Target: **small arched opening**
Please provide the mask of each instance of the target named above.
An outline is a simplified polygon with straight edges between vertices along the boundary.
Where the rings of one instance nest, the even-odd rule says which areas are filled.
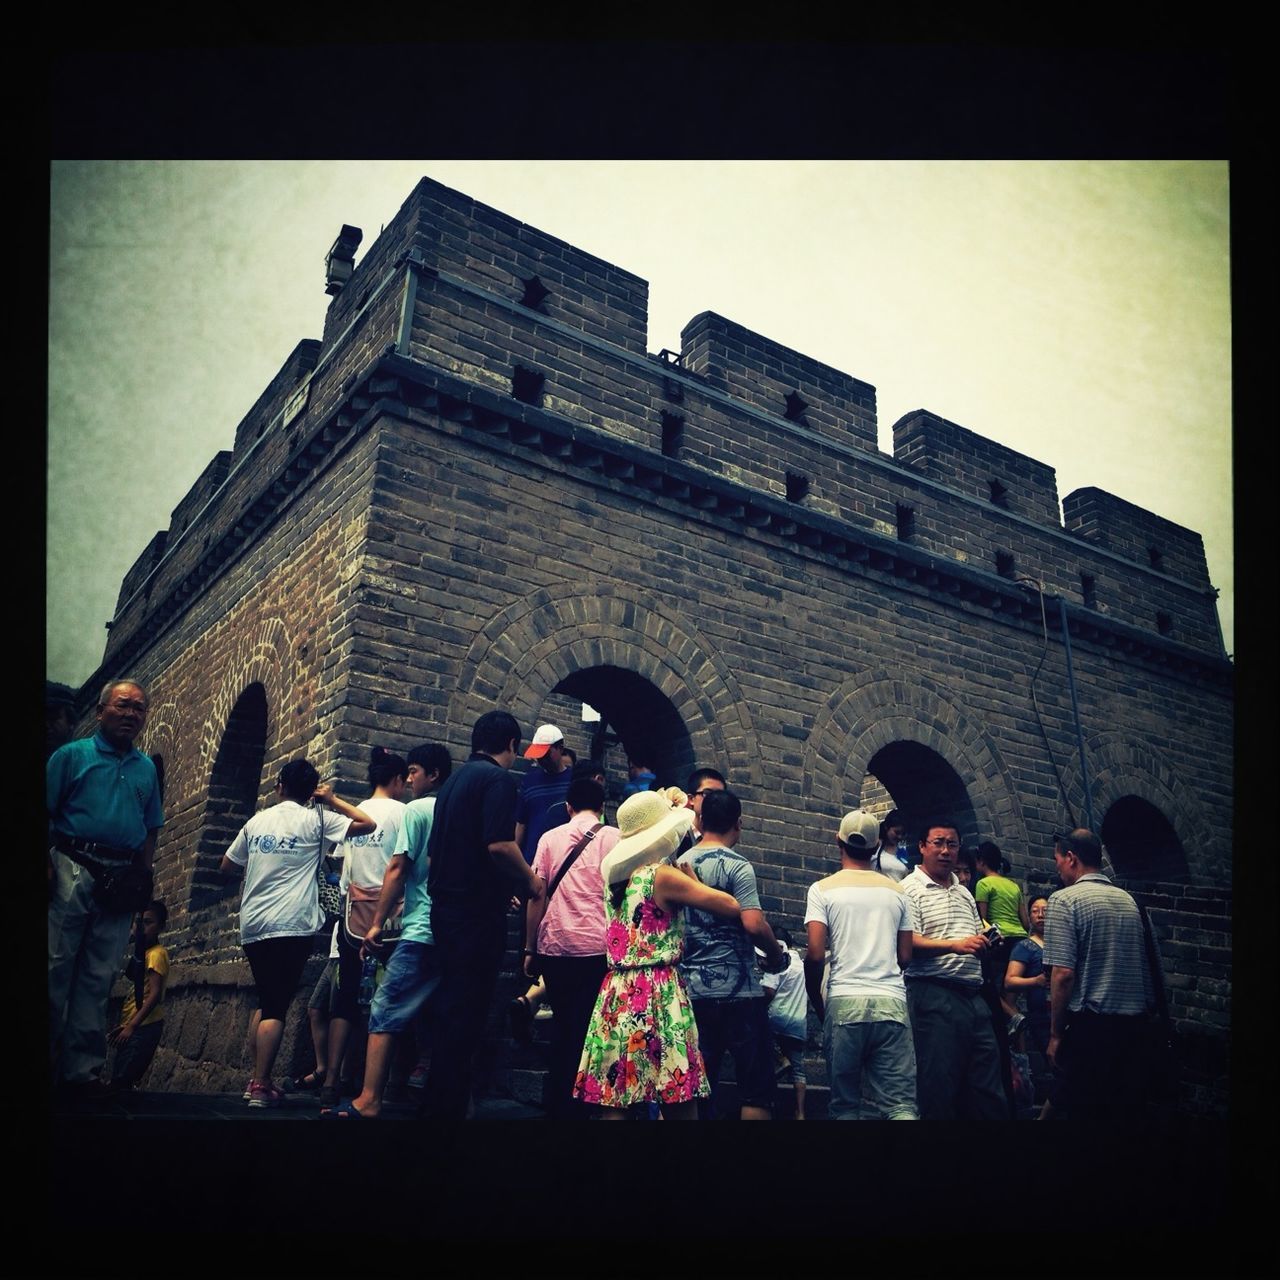
[[[1117,800],[1109,807],[1101,825],[1100,836],[1117,874],[1128,879],[1183,879],[1188,873],[1186,854],[1173,826],[1153,804],[1135,795],[1126,795]]]
[[[670,700],[647,679],[630,670],[609,664],[580,670],[561,680],[539,710],[539,723],[553,722],[561,729],[567,743],[582,759],[595,758],[604,762],[612,798],[616,798],[628,776],[628,755],[640,756],[656,773],[658,786],[683,785],[696,763],[688,728]],[[599,719],[584,718],[584,706],[596,715]],[[534,725],[525,730],[531,736]]]
[[[239,890],[239,877],[224,877],[218,869],[223,855],[239,831],[256,810],[260,792],[268,722],[268,709],[264,685],[255,682],[246,688],[233,707],[220,742],[210,778],[203,825],[191,887],[190,908],[194,911],[224,902]]]
[[[163,754],[157,752],[149,755],[156,770],[159,793],[162,806],[165,796],[166,772],[165,760]]]
[[[882,819],[892,809],[899,810],[907,826],[907,840],[913,847],[920,836],[922,824],[932,817],[947,817],[957,824],[962,842],[969,844],[981,838],[990,838],[990,833],[980,833],[974,809],[962,780],[954,768],[938,753],[918,742],[900,739],[883,747],[869,760],[859,800],[860,807]]]

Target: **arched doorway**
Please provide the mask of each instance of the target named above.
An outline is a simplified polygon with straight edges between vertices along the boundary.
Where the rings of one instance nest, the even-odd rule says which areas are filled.
[[[860,806],[881,819],[891,809],[899,809],[906,823],[908,842],[913,846],[919,837],[921,824],[935,816],[948,817],[957,824],[962,842],[970,844],[985,836],[980,832],[974,809],[962,780],[956,771],[940,754],[917,741],[901,740],[884,745],[869,761],[860,796]]]
[[[222,856],[242,826],[257,809],[266,743],[268,708],[264,686],[260,682],[249,685],[235,702],[219,745],[210,778],[204,820],[191,887],[190,907],[192,911],[222,903],[239,891],[239,877],[224,877],[218,869]]]
[[[683,785],[696,762],[688,728],[670,700],[647,679],[632,671],[611,664],[576,671],[559,681],[538,712],[539,722],[555,722],[580,758],[597,758],[604,762],[612,796],[616,797],[627,778],[627,753],[646,755],[660,785]],[[599,721],[582,720],[583,703],[599,714]]]
[[[1129,879],[1182,879],[1187,875],[1188,869],[1185,851],[1171,823],[1153,804],[1135,795],[1126,795],[1114,802],[1108,809],[1101,826],[1100,836],[1117,874]]]

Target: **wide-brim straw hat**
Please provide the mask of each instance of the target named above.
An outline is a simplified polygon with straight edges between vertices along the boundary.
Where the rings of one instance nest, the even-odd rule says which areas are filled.
[[[663,791],[643,791],[630,796],[618,808],[615,819],[622,836],[601,862],[601,873],[607,885],[626,881],[636,870],[673,855],[693,829],[694,812],[683,805],[674,808],[671,798]]]

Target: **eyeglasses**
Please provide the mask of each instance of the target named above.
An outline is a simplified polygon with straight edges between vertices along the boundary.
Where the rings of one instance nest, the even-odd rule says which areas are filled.
[[[927,842],[931,847],[941,849],[945,848],[956,850],[960,849],[960,843],[958,840],[938,839],[934,839]]]

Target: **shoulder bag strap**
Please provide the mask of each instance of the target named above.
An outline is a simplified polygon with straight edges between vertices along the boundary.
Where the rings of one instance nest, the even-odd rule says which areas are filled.
[[[1135,900],[1143,926],[1146,957],[1158,1015],[1162,1023],[1168,1028],[1170,1021],[1170,1017],[1168,1012],[1163,974],[1156,951],[1150,921],[1145,907]]]
[[[553,878],[545,895],[545,902],[549,903],[550,899],[564,877],[585,848],[603,826],[603,822],[599,822],[584,834],[571,850]]]

